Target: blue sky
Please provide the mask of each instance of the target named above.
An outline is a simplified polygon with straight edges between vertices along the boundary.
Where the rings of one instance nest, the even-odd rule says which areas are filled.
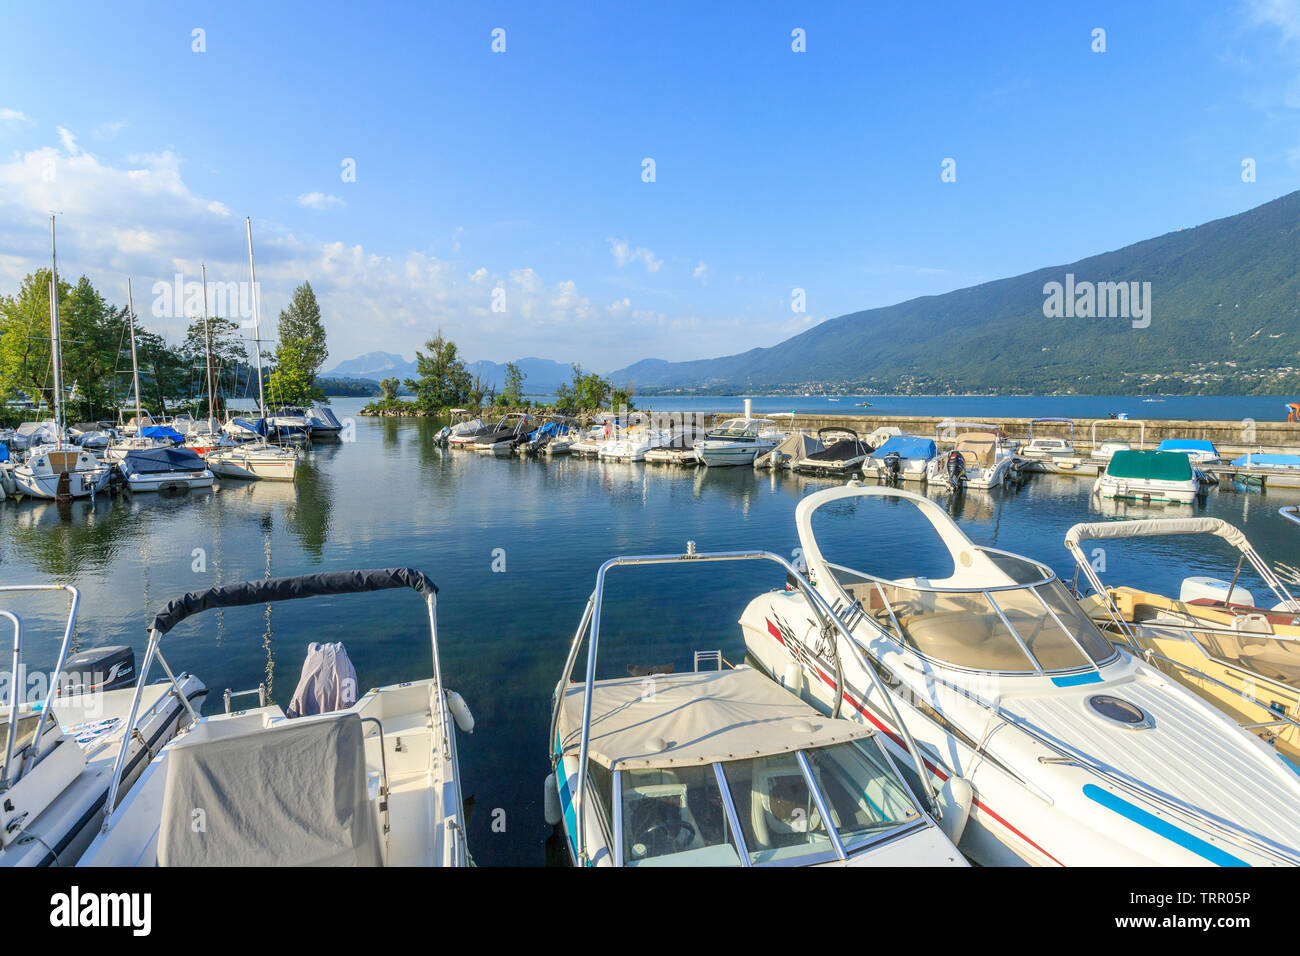
[[[207,265],[210,280],[246,279],[243,216],[253,216],[264,308],[273,317],[298,281],[310,278],[322,301],[333,363],[372,349],[410,354],[438,326],[460,343],[467,358],[501,361],[532,354],[607,371],[644,357],[693,359],[773,344],[828,317],[1057,264],[1246,209],[1300,188],[1300,0],[1243,0],[1237,3],[1053,4],[754,4],[699,11],[700,4],[183,4],[21,3],[0,14],[0,293],[47,259],[47,212],[59,210],[62,271],[88,274],[116,301],[131,274],[148,313],[150,284]],[[956,160],[956,182],[941,182],[943,159]],[[1242,159],[1256,160],[1256,182],[1242,182]],[[791,51],[793,29],[805,30],[807,52]],[[506,52],[491,51],[493,29],[505,29]],[[806,312],[791,311],[793,289],[805,289]],[[641,181],[644,158],[655,159],[656,182]],[[176,336],[183,320],[146,319]],[[1105,29],[1106,52],[1092,52],[1094,28]],[[505,312],[492,312],[493,289],[505,289]],[[356,182],[340,178],[346,158],[356,160]],[[205,53],[192,51],[194,29],[204,30]]]

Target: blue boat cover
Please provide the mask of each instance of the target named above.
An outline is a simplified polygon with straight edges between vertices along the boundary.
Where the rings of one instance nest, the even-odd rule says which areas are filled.
[[[145,437],[160,437],[169,439],[176,442],[184,442],[185,436],[178,432],[168,426],[147,426],[140,429],[140,434]]]
[[[343,425],[329,408],[321,406],[313,406],[310,410],[307,417],[310,424],[315,428],[342,429]]]
[[[262,436],[266,436],[266,428],[264,420],[259,418],[255,420],[237,417],[232,419],[233,424]]]
[[[201,457],[190,449],[178,447],[135,450],[127,452],[121,463],[122,470],[129,474],[148,474],[178,471],[200,471],[206,469],[207,465]]]
[[[903,460],[928,460],[936,456],[937,450],[935,440],[920,437],[903,435],[891,437],[871,454],[871,459],[882,459],[891,452],[897,452]]]
[[[4,443],[0,443],[0,462],[5,462],[10,460],[10,453],[7,447]]]
[[[1249,467],[1253,465],[1278,465],[1300,467],[1300,455],[1290,454],[1273,454],[1250,453],[1233,460],[1232,465],[1240,467]]]
[[[1176,452],[1194,451],[1207,452],[1217,456],[1217,450],[1211,441],[1205,440],[1181,439],[1168,439],[1161,442],[1156,449],[1157,451]]]

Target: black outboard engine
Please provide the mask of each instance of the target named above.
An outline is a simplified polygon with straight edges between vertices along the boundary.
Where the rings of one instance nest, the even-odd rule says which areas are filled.
[[[69,656],[66,661],[60,680],[60,692],[65,694],[86,693],[111,690],[135,685],[136,676],[134,651],[129,645],[115,645],[84,650]]]
[[[433,444],[438,447],[447,447],[449,443],[449,439],[451,432],[451,425],[443,427],[436,435],[433,440]]]
[[[950,485],[955,489],[964,489],[967,479],[964,456],[959,451],[953,450],[948,454],[945,465]]]
[[[901,455],[898,452],[892,451],[885,455],[882,463],[885,474],[886,481],[896,481],[901,477],[902,463]]]

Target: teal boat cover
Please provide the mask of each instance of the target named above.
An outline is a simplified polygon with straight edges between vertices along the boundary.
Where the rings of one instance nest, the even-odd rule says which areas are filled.
[[[1175,481],[1190,481],[1193,477],[1190,460],[1185,454],[1172,452],[1129,450],[1121,450],[1115,452],[1106,470],[1107,476],[1132,479]]]

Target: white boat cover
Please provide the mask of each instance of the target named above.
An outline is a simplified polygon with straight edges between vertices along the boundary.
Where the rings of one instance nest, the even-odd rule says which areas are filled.
[[[1250,549],[1250,544],[1244,533],[1222,519],[1211,517],[1194,517],[1190,518],[1167,518],[1110,522],[1081,523],[1070,528],[1065,539],[1066,548],[1073,548],[1083,539],[1120,538],[1182,534],[1196,534],[1205,533],[1217,535],[1240,550]]]
[[[690,766],[788,753],[871,736],[875,732],[870,727],[843,719],[832,719],[817,713],[808,705],[751,667],[713,672],[696,672],[600,681],[593,686],[589,757],[610,770]],[[585,685],[574,683],[566,690],[560,726],[565,752],[579,751]]]
[[[797,432],[788,436],[774,449],[756,460],[755,465],[759,467],[772,467],[774,463],[785,461],[798,461],[824,449],[823,443],[815,436]]]
[[[358,681],[356,672],[342,643],[329,644],[309,643],[299,681],[286,712],[289,718],[326,713],[350,707],[358,699]]]
[[[267,729],[262,727],[213,737],[191,734],[170,746],[157,851],[159,866],[378,866],[384,862],[376,815],[369,801],[362,724],[356,713],[303,721],[292,721]]]

